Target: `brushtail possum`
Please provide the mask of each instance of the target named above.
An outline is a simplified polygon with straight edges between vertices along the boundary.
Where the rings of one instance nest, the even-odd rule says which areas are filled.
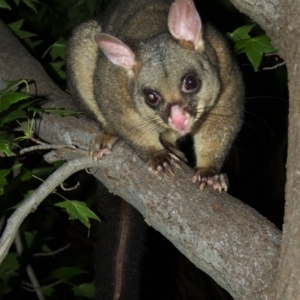
[[[186,135],[193,137],[196,160],[195,171],[192,181],[197,182],[201,191],[208,184],[218,191],[227,190],[228,183],[226,174],[219,173],[225,158],[242,124],[244,88],[239,69],[228,48],[226,41],[212,26],[203,24],[192,0],[126,0],[115,2],[101,18],[88,21],[78,26],[69,41],[67,52],[67,70],[70,93],[81,109],[88,111],[102,125],[102,130],[91,146],[91,155],[97,160],[110,153],[116,141],[121,138],[134,148],[142,159],[146,160],[149,170],[156,174],[163,172],[170,173],[179,166],[182,155],[177,148],[177,140]]]

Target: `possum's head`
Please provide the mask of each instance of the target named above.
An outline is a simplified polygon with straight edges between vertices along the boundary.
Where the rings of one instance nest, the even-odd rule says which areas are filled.
[[[175,0],[170,9],[168,20],[168,32],[140,42],[135,52],[127,45],[115,37],[105,34],[96,34],[95,40],[106,56],[112,63],[125,69],[133,84],[133,100],[137,109],[146,122],[150,122],[157,125],[158,130],[162,131],[166,128],[172,128],[181,136],[191,132],[196,121],[214,105],[220,90],[220,82],[215,58],[213,53],[207,53],[207,47],[203,39],[201,21],[192,0]]]

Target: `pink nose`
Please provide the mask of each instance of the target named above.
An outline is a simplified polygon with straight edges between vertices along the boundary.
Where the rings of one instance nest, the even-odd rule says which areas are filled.
[[[180,130],[184,130],[185,129],[188,122],[188,119],[189,115],[183,108],[178,105],[175,105],[171,107],[170,116],[170,120],[171,124],[175,126],[176,128]]]

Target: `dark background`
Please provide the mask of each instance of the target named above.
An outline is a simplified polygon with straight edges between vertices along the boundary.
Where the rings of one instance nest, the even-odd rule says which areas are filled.
[[[256,73],[244,54],[237,56],[246,83],[246,104],[244,125],[224,165],[224,170],[228,175],[230,182],[229,193],[257,210],[281,229],[284,211],[285,164],[286,158],[288,100],[286,69],[282,67],[271,70],[262,70],[266,67],[275,66],[279,57],[275,56],[264,58],[260,70]],[[27,263],[31,263],[42,284],[51,284],[49,273],[56,268],[63,266],[80,266],[88,272],[76,277],[74,284],[92,281],[94,270],[94,245],[98,230],[98,222],[92,222],[91,236],[87,239],[87,230],[77,221],[69,221],[66,214],[52,205],[61,200],[52,195],[39,207],[38,211],[27,218],[21,229],[23,231],[37,232],[34,241],[29,248],[25,246],[24,254],[19,258],[21,265],[19,272],[9,283],[13,290],[2,299],[35,299],[34,295],[21,288],[23,280],[27,280],[25,270]],[[204,273],[199,270],[174,248],[172,244],[152,228],[147,228],[143,241],[145,246],[144,253],[141,291],[142,295],[141,299],[186,299],[190,300],[219,299],[230,299],[232,298]],[[23,26],[29,31],[34,32],[47,41],[33,51],[29,50],[45,67],[48,72],[62,88],[66,88],[65,81],[59,78],[49,66],[50,57],[41,58],[46,49],[61,36],[68,38],[74,24],[87,19],[91,12],[78,5],[78,16],[70,18],[70,7],[77,1],[67,1],[62,4],[57,1],[47,1],[36,16],[28,7],[15,8],[11,11],[0,11],[1,18],[8,23],[23,17],[26,21]],[[221,0],[209,1],[195,1],[204,22],[209,21],[225,34],[243,25],[251,23],[248,17],[237,12],[229,2]],[[71,187],[77,180],[81,182],[79,189],[68,194],[67,198],[85,201],[97,210],[96,203],[101,200],[96,198],[96,184],[91,177],[83,172],[67,181]],[[54,250],[70,244],[66,251],[52,257],[44,258],[33,257],[33,253],[40,252],[44,241]],[[26,168],[31,169],[41,166],[46,166],[41,157],[29,155],[24,162]],[[70,293],[70,286],[62,284],[55,291],[50,299],[65,299]],[[107,5],[107,1],[98,2],[93,6],[96,11],[100,11]],[[257,25],[252,35],[263,34]],[[7,202],[1,202],[1,210],[7,209]],[[10,197],[16,196],[10,193]]]

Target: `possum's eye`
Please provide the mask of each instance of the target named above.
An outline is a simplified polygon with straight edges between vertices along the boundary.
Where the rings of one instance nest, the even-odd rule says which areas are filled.
[[[191,93],[195,92],[199,89],[200,85],[200,81],[199,80],[196,76],[192,74],[188,74],[188,75],[184,77],[182,85],[182,91],[186,93]]]
[[[158,93],[151,90],[145,90],[144,92],[146,103],[147,101],[147,104],[153,107],[157,106],[161,101],[161,97]]]

